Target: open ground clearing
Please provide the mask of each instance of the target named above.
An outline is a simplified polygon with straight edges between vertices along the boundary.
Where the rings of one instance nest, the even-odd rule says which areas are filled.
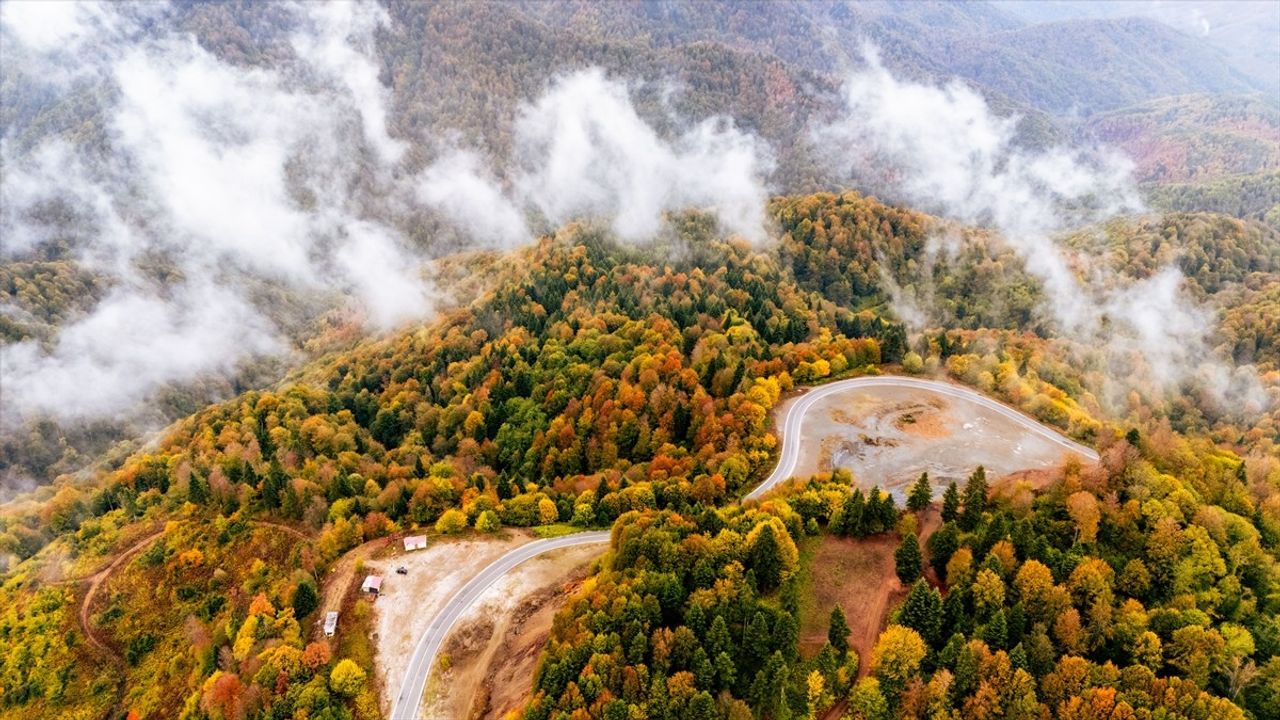
[[[384,714],[390,715],[392,701],[399,689],[398,685],[403,679],[417,643],[446,602],[469,580],[507,551],[536,539],[531,532],[511,530],[500,535],[431,542],[426,549],[410,552],[395,550],[382,557],[371,557],[365,560],[365,573],[383,575],[382,595],[374,602],[374,631],[375,659],[381,691]],[[406,566],[407,574],[401,575],[394,573],[398,566]]]
[[[441,656],[448,658],[446,671],[444,662],[437,663],[430,674],[423,715],[424,720],[495,720],[520,707],[527,698],[538,658],[547,638],[555,615],[601,553],[600,545],[587,545],[549,551],[521,564],[488,589],[479,601],[462,617],[449,637]]]
[[[858,654],[860,675],[866,673],[871,651],[887,620],[888,612],[905,597],[907,590],[897,579],[893,554],[899,543],[898,534],[890,532],[862,539],[823,535],[816,539],[817,547],[807,559],[808,594],[801,613],[800,650],[807,658],[816,654],[827,640],[829,617],[834,606],[839,605],[845,613],[851,630],[850,645]],[[935,506],[922,515],[918,536],[922,546],[941,523],[940,512]]]
[[[878,486],[889,489],[901,501],[909,484],[927,470],[936,489],[951,481],[963,482],[976,466],[985,465],[989,476],[997,477],[1021,471],[1053,469],[1072,456],[1091,462],[1093,458],[1066,446],[1037,422],[988,399],[947,393],[926,385],[852,384],[813,400],[803,415],[793,476],[801,477],[842,468],[850,470],[862,487]],[[782,402],[775,411],[775,418],[786,419],[791,408],[822,387]],[[912,379],[876,378],[880,381],[908,383]],[[965,390],[941,383],[933,383],[944,389]]]

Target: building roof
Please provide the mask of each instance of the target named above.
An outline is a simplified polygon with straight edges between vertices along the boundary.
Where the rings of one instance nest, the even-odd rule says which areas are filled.
[[[413,550],[425,548],[427,544],[427,537],[424,535],[418,535],[414,536],[404,537],[403,542],[405,550]]]
[[[366,591],[376,591],[380,590],[383,578],[380,576],[368,575],[362,585],[362,589]]]
[[[330,611],[325,615],[324,630],[331,633],[336,627],[339,613],[336,611]]]

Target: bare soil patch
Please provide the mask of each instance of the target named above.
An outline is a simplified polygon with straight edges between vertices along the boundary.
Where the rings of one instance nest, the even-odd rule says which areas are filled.
[[[872,650],[879,635],[886,625],[889,613],[909,592],[897,578],[893,555],[900,542],[896,533],[884,533],[870,538],[857,539],[825,535],[812,559],[810,570],[810,588],[812,599],[801,616],[800,651],[806,658],[815,655],[826,642],[830,613],[837,604],[843,609],[851,631],[850,646],[859,656],[859,676],[867,674]],[[935,506],[922,514],[918,535],[922,546],[941,523],[940,514]],[[926,575],[931,582],[936,579]]]
[[[1024,471],[1048,471],[1058,468],[1073,453],[1017,421],[983,404],[962,398],[945,397],[924,388],[885,386],[852,388],[817,401],[805,416],[796,476],[801,477],[842,468],[850,470],[862,488],[883,487],[903,501],[907,487],[923,472],[929,472],[937,497],[950,481],[963,482],[976,466],[985,465],[989,476],[996,477]],[[775,422],[781,419],[800,394],[775,407]]]
[[[895,425],[898,429],[910,436],[925,438],[938,438],[947,437],[948,431],[943,413],[939,408],[930,407],[911,410],[903,413],[896,418]]]
[[[445,644],[444,654],[448,656],[448,669],[434,668],[428,682],[428,690],[423,717],[427,720],[498,720],[508,712],[520,708],[528,698],[537,662],[556,614],[587,573],[592,563],[601,553],[600,547],[589,545],[558,550],[534,558],[519,566],[489,589],[469,614],[463,617]]]
[[[362,544],[347,552],[331,565],[322,582],[320,608],[312,629],[312,639],[319,639],[323,631],[323,621],[327,612],[341,610],[353,589],[358,587],[355,569],[360,562],[367,562],[376,554],[390,547],[392,538],[380,538]],[[341,619],[339,626],[341,633]]]
[[[800,636],[800,651],[806,658],[815,655],[827,640],[828,623],[831,610],[838,605],[844,612],[851,630],[850,645],[859,655],[860,675],[869,662],[871,650],[880,632],[891,601],[905,592],[895,574],[893,553],[898,544],[896,535],[886,533],[870,538],[856,539],[833,536],[824,537],[813,559],[811,574],[813,601],[810,612],[802,618]]]
[[[390,715],[390,702],[402,682],[416,644],[440,609],[466,582],[507,551],[535,539],[531,532],[511,530],[497,536],[475,536],[458,539],[434,540],[423,550],[408,552],[388,544],[385,554],[371,551],[365,563],[365,574],[377,574],[383,577],[382,594],[373,602],[374,654],[384,713]],[[395,568],[403,566],[408,570],[406,575],[395,574]],[[357,584],[363,581],[363,575],[355,577],[351,579]]]

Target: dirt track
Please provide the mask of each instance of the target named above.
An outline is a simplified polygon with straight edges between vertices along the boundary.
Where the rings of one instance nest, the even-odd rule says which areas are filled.
[[[101,587],[115,572],[165,534],[165,528],[160,528],[140,539],[118,555],[106,566],[94,574],[84,578],[71,579],[64,582],[87,583],[87,589],[78,611],[78,619],[82,632],[94,647],[111,656],[119,658],[118,654],[100,637],[90,621],[93,603]],[[250,525],[261,527],[270,527],[284,531],[298,539],[305,541],[309,539],[305,533],[285,524],[271,521],[249,521]]]
[[[85,579],[88,584],[87,591],[79,607],[78,618],[82,631],[93,646],[103,652],[114,657],[119,657],[97,633],[90,622],[90,610],[95,597],[103,584],[113,573],[155,541],[164,535],[164,529],[162,528],[144,537],[119,555],[101,570]]]

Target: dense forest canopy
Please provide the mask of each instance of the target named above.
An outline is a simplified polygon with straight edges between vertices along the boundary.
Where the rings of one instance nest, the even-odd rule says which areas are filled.
[[[12,384],[35,386],[58,372],[103,375],[93,386],[116,389],[91,412],[69,413],[48,391],[13,397],[0,439],[5,495],[128,453],[139,437],[214,400],[279,379],[284,368],[348,344],[370,325],[380,328],[435,306],[452,285],[429,284],[421,294],[408,267],[421,260],[528,241],[516,213],[492,207],[505,187],[521,187],[530,111],[557,81],[594,66],[624,87],[636,122],[651,127],[656,142],[701,143],[690,130],[718,118],[734,124],[714,145],[681,158],[657,183],[712,172],[705,186],[755,171],[758,182],[733,191],[686,188],[679,199],[697,207],[735,197],[735,217],[749,215],[769,191],[802,192],[852,185],[900,201],[908,198],[831,166],[829,148],[812,142],[815,128],[839,118],[846,75],[873,42],[887,70],[912,81],[964,80],[998,116],[1016,122],[1016,144],[1036,149],[1100,141],[1130,154],[1150,206],[1162,210],[1217,212],[1275,224],[1279,79],[1248,65],[1213,25],[1208,46],[1183,36],[1183,17],[1124,20],[1089,8],[1059,8],[1040,19],[1022,7],[992,3],[751,3],[733,6],[659,1],[608,6],[567,1],[527,3],[365,3],[322,12],[285,4],[231,3],[119,4],[104,12],[63,3],[54,18],[26,17],[28,2],[7,11],[0,120],[6,148],[6,241],[0,328]],[[321,158],[288,160],[273,186],[243,196],[205,191],[201,218],[184,218],[181,207],[136,207],[140,195],[168,193],[181,168],[164,169],[148,182],[128,173],[153,166],[147,142],[208,145],[208,158],[234,157],[236,133],[261,151],[286,152],[296,142]],[[320,235],[290,241],[313,247],[311,274],[280,287],[276,262],[225,238],[262,229],[262,221],[223,226],[250,201],[271,216]],[[579,210],[616,214],[642,195],[625,195],[626,180],[588,177],[622,196],[607,199],[578,180],[535,175],[532,180],[571,190],[528,197],[549,233]],[[238,131],[204,135],[199,123],[178,136],[123,78],[148,63],[172,102],[196,119],[220,102],[270,110],[218,119]],[[83,360],[116,315],[140,319],[122,331],[147,349],[131,360],[118,352],[97,365]],[[727,152],[753,152],[754,170],[696,164]],[[297,117],[295,130],[262,132],[271,116]],[[204,349],[182,364],[157,361],[193,344]],[[204,259],[178,249],[197,238],[216,249]],[[1029,288],[1009,288],[1026,327]],[[1205,9],[1214,23],[1233,21],[1244,10]],[[343,208],[319,220],[303,219],[318,203]],[[958,326],[987,324],[990,311],[974,309]],[[220,180],[236,189],[236,164],[226,162]],[[1082,45],[1088,45],[1100,68],[1079,66]],[[186,85],[182,72],[221,80]],[[228,88],[225,99],[201,98],[212,87]],[[378,249],[342,248],[344,236]],[[622,136],[616,151],[637,145],[637,137]],[[35,30],[57,26],[63,43]],[[254,328],[237,342],[231,327]],[[285,211],[260,204],[276,195]],[[67,193],[39,195],[53,185]]]
[[[609,547],[557,610],[515,716],[535,720],[1101,718],[1261,720],[1280,712],[1280,71],[1266,62],[1280,33],[1224,32],[1233,23],[1272,24],[1268,8],[1205,7],[1206,27],[1143,5],[1124,12],[1077,4],[945,3],[456,2],[44,4],[0,2],[0,573],[0,717],[373,720],[391,703],[376,652],[379,606],[347,586],[384,543],[410,533],[485,542],[609,529]],[[836,470],[785,482],[760,499],[742,499],[779,461],[784,403],[814,385],[881,374],[959,382],[1095,450],[1100,458],[1001,478],[973,466],[964,482],[893,478]],[[840,581],[886,589],[884,610],[828,600],[822,561],[833,556],[867,561]],[[342,608],[342,631],[328,639],[317,629],[327,607]]]

